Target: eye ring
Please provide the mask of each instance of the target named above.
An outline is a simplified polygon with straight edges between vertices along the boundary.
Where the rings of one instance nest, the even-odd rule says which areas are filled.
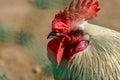
[[[74,36],[82,35],[83,33],[83,31],[82,30],[78,30],[74,32]]]

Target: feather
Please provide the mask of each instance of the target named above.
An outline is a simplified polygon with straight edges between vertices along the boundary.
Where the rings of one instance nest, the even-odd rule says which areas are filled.
[[[63,69],[63,71],[58,80],[120,80],[120,33],[116,31],[105,28],[104,27],[91,24],[87,23],[86,26],[87,26],[86,30],[90,35],[91,33],[91,38],[89,47],[85,50],[74,55],[73,56],[71,60],[65,68],[61,68]]]
[[[58,13],[52,23],[52,31],[55,31],[59,33],[62,33],[68,36],[72,39],[70,40],[65,42],[64,45],[66,43],[70,44],[70,42],[74,42],[72,45],[73,54],[75,52],[70,59],[66,60],[68,59],[64,58],[63,59],[58,67],[53,70],[54,72],[55,80],[120,80],[120,33],[116,31],[106,28],[102,26],[95,25],[85,22],[85,20],[90,20],[97,16],[97,12],[100,10],[99,5],[99,1],[97,0],[78,0],[76,7],[74,5],[74,1],[76,0],[72,0],[72,1],[68,10],[68,6],[63,12]],[[82,37],[75,36],[73,38],[73,34],[71,33],[73,28],[74,27],[78,26],[79,24],[79,28],[84,31],[85,35],[84,33]],[[82,42],[81,39],[84,40],[82,39],[88,40],[89,44],[87,43],[86,42],[84,43],[88,44],[83,50],[79,50],[81,49],[82,45],[78,45]],[[65,55],[69,56],[69,46],[65,46],[66,48],[64,52]],[[74,47],[76,40],[77,40],[81,42],[77,43],[77,48],[76,46]],[[74,29],[73,31],[74,34]]]

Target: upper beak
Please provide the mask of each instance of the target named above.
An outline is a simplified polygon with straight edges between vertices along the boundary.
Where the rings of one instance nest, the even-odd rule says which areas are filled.
[[[60,33],[54,32],[50,32],[48,36],[47,35],[47,39],[54,38],[60,35],[58,34]]]

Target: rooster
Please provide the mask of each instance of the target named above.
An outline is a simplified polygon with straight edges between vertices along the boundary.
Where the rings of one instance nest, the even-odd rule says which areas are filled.
[[[56,13],[54,20],[52,22],[52,31],[48,36],[47,38],[50,39],[50,40],[47,47],[48,57],[51,62],[53,66],[53,72],[55,80],[120,80],[120,33],[116,31],[100,26],[88,23],[87,21],[90,20],[94,19],[98,14],[98,12],[100,9],[98,0],[79,0],[75,2],[75,0],[72,0],[72,1],[69,7],[70,8],[66,7],[64,11],[60,11],[57,15]],[[75,5],[76,2],[76,7]]]

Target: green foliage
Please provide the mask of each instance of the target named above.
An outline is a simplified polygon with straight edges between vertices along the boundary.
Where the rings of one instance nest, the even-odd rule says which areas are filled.
[[[23,31],[25,30],[17,31],[13,29],[12,28],[11,26],[4,23],[5,22],[0,22],[0,42],[13,42],[20,45],[25,45],[29,44],[34,36],[30,33]]]
[[[3,29],[2,27],[0,30],[0,41],[5,42],[6,41],[8,36],[7,37],[8,33],[8,32]]]
[[[32,0],[32,4],[33,3],[40,8],[44,9],[55,8],[64,8],[69,2],[70,4],[70,0]]]
[[[10,41],[12,33],[12,30],[11,30],[9,25],[5,24],[5,23],[0,21],[0,41],[2,42],[6,42]]]
[[[33,3],[37,4],[35,5],[43,9],[49,8],[50,6],[54,6],[48,2],[50,1],[42,0],[33,0]],[[47,6],[46,7],[46,5],[47,5]]]
[[[31,42],[31,41],[33,37],[33,35],[29,33],[22,31],[18,32],[15,32],[15,36],[14,39],[16,43],[21,45],[25,45]]]

